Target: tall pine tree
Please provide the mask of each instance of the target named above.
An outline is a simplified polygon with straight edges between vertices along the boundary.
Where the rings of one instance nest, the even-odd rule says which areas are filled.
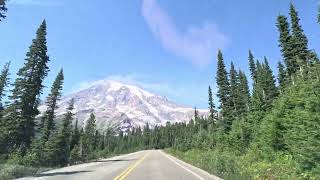
[[[85,158],[90,159],[90,155],[93,151],[93,147],[95,140],[96,126],[95,121],[96,123],[95,117],[93,113],[91,113],[89,118],[86,123],[84,131],[83,144],[83,151]]]
[[[49,140],[50,136],[54,130],[55,128],[54,117],[55,119],[55,110],[58,108],[57,103],[60,100],[64,77],[63,72],[63,70],[61,69],[56,78],[51,88],[51,91],[47,98],[46,105],[47,105],[47,109],[42,118],[42,125],[41,125],[43,129],[42,130],[42,143],[44,144]]]
[[[278,90],[276,86],[276,82],[275,78],[273,74],[273,72],[270,67],[268,61],[266,57],[264,57],[264,76],[263,74],[264,82],[265,98],[268,108],[270,108],[273,101],[277,96],[278,94]]]
[[[214,125],[214,124],[216,120],[215,115],[216,117],[215,113],[216,115],[215,105],[213,100],[213,96],[211,87],[209,85],[208,92],[208,103],[209,107],[210,115],[209,117],[212,125]]]
[[[232,103],[233,112],[232,117],[235,118],[238,113],[239,107],[239,101],[240,95],[238,89],[239,91],[238,84],[239,86],[238,74],[236,70],[235,69],[233,62],[231,62],[230,71],[229,76],[230,74],[230,99]]]
[[[278,80],[280,93],[283,93],[286,86],[286,73],[284,65],[279,61],[278,64]]]
[[[249,105],[250,103],[250,92],[248,84],[248,81],[246,76],[245,73],[240,70],[239,71],[239,85],[238,90],[241,97],[240,98],[240,103],[239,110],[240,114],[242,114],[249,111],[250,109]]]
[[[5,122],[2,118],[2,115],[4,108],[2,104],[2,99],[5,94],[5,87],[7,86],[8,82],[9,69],[10,63],[6,63],[3,68],[0,75],[0,154],[3,154],[6,150],[7,143],[6,140],[6,134],[8,134],[8,129],[6,129]]]
[[[297,71],[298,67],[298,65],[295,57],[294,56],[293,52],[292,37],[290,31],[290,27],[288,21],[286,17],[282,15],[279,15],[277,19],[277,25],[279,33],[279,47],[281,47],[281,51],[284,62],[286,66],[286,73],[290,78],[290,80],[293,80],[293,76],[296,71]]]
[[[10,96],[11,104],[7,109],[5,120],[6,122],[6,127],[9,133],[5,136],[9,138],[7,144],[10,147],[16,146],[22,148],[23,152],[29,147],[30,147],[31,141],[35,134],[35,116],[39,114],[37,107],[39,103],[39,96],[42,92],[43,86],[42,84],[45,77],[47,76],[49,69],[47,65],[49,61],[49,57],[47,55],[47,51],[46,30],[47,26],[44,20],[37,31],[36,38],[32,41],[32,45],[29,47],[29,51],[26,55],[24,66],[19,70],[17,74],[17,78],[14,84],[14,88],[12,91],[12,96]]]
[[[74,108],[74,100],[72,99],[69,104],[68,109],[67,107],[67,112],[64,117],[62,121],[62,125],[56,137],[52,139],[53,147],[53,158],[52,160],[55,165],[65,166],[67,165],[69,161],[70,149],[70,142],[72,129],[71,125],[73,118],[74,114],[72,112]]]
[[[251,77],[254,83],[256,82],[256,70],[257,72],[256,67],[256,65],[254,61],[254,57],[250,49],[249,52],[249,58],[248,56],[249,62],[249,67],[251,75]]]
[[[80,132],[78,126],[78,118],[75,123],[74,128],[72,133],[71,142],[70,148],[71,150],[77,145],[79,145],[80,141]]]
[[[218,90],[217,95],[219,98],[220,105],[219,107],[221,110],[221,119],[219,124],[221,124],[226,131],[230,130],[232,122],[231,113],[233,110],[232,105],[230,99],[230,85],[228,77],[228,75],[224,62],[223,56],[221,51],[219,49],[217,59],[218,57],[217,70],[216,81]]]
[[[292,28],[292,34],[291,43],[293,52],[292,52],[297,60],[300,67],[300,70],[302,70],[303,66],[307,65],[309,51],[308,48],[308,40],[304,33],[304,32],[300,24],[300,18],[298,17],[298,13],[295,8],[293,4],[291,2],[290,7],[290,13]]]
[[[6,86],[8,85],[9,81],[9,72],[10,62],[9,62],[5,64],[1,72],[0,77],[0,111],[2,108],[2,99],[4,95]]]

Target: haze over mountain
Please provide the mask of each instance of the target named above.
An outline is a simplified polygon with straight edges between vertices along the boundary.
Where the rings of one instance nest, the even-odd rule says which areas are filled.
[[[169,100],[165,97],[151,93],[133,85],[124,84],[113,80],[102,80],[97,82],[88,88],[71,94],[61,98],[58,104],[58,108],[55,113],[58,117],[64,114],[71,99],[74,99],[75,103],[74,113],[79,122],[79,125],[84,126],[91,112],[93,112],[96,117],[96,123],[99,130],[104,130],[110,127],[125,131],[133,127],[144,127],[147,123],[152,127],[159,125],[166,125],[167,122],[173,123],[180,122],[187,122],[194,116],[194,109],[190,107],[179,105]],[[208,110],[199,110],[200,115],[205,115]],[[41,112],[45,111],[46,107],[43,105],[39,107]]]

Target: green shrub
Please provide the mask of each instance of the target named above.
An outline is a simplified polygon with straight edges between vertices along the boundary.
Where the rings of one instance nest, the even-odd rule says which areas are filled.
[[[5,164],[4,165],[0,165],[0,179],[3,180],[8,180],[23,177],[27,176],[31,176],[33,175],[41,172],[46,170],[48,169],[30,167],[26,166],[19,165]]]

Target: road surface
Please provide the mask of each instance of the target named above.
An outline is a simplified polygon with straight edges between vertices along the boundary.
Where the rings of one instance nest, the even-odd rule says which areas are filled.
[[[160,150],[148,150],[115,157],[108,159],[100,160],[96,162],[89,163],[66,167],[64,168],[53,170],[36,175],[33,177],[20,178],[24,180],[36,179],[41,180],[125,180],[195,180],[199,180],[220,179],[200,169],[190,165],[167,154]]]

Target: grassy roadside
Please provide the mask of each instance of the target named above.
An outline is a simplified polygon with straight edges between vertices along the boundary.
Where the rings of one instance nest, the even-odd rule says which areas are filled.
[[[181,151],[171,148],[168,149],[164,151],[186,162],[204,170],[212,174],[223,178],[224,179],[229,180],[238,179],[236,180],[259,179],[316,179],[316,177],[313,177],[307,174],[296,174],[296,165],[290,156],[286,155],[276,155],[275,161],[268,161],[256,158],[253,152],[243,156],[237,156],[232,153],[228,151],[210,150],[191,149],[185,152]]]
[[[234,157],[218,152],[212,151],[205,151],[196,149],[192,149],[185,152],[180,151],[172,148],[168,148],[170,149],[165,149],[164,151],[186,162],[204,170],[210,173],[211,174],[221,177],[225,179],[251,179],[247,177],[243,177],[238,171],[238,170]]]

